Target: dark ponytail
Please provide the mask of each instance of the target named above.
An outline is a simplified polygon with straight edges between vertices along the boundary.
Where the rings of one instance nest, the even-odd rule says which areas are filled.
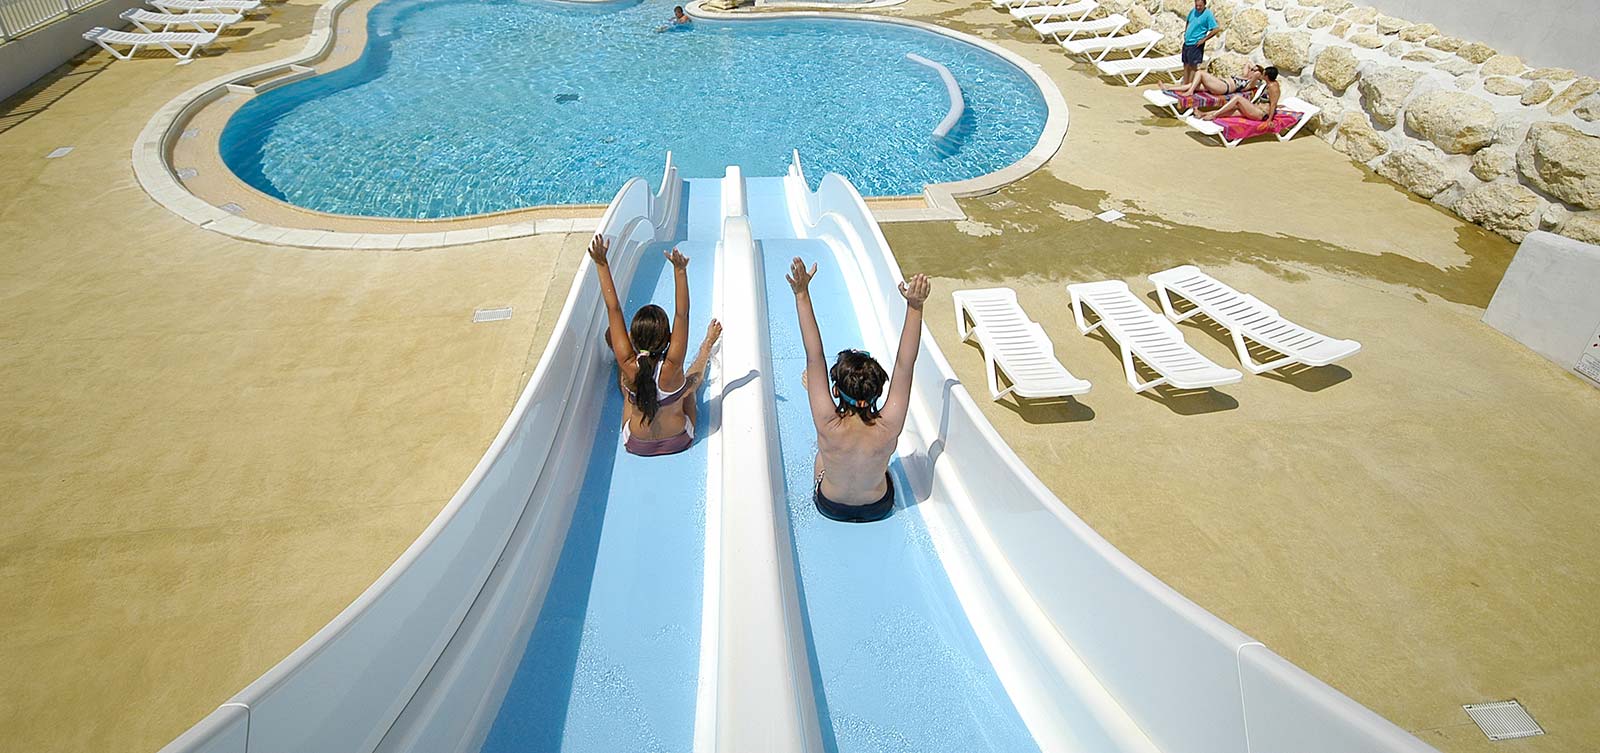
[[[659,410],[659,394],[655,376],[657,367],[664,359],[670,342],[670,323],[666,313],[660,306],[645,305],[636,313],[630,326],[630,339],[638,354],[637,369],[632,388],[634,406],[643,416],[645,423],[653,422]]]

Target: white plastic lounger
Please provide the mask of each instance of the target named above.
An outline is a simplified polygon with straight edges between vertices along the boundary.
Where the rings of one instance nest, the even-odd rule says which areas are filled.
[[[242,14],[256,9],[261,6],[260,0],[147,0],[150,5],[166,13],[173,14],[201,12],[202,13],[219,13]]]
[[[1279,100],[1279,107],[1297,113],[1299,117],[1294,126],[1280,133],[1272,133],[1280,142],[1290,140],[1311,120],[1321,112],[1321,108],[1294,97],[1284,97]],[[1222,126],[1191,115],[1184,119],[1193,129],[1205,135],[1216,137],[1225,147],[1232,148],[1237,146],[1247,138],[1269,134],[1270,132],[1258,133],[1248,137],[1230,140],[1226,135]]]
[[[1153,29],[1145,29],[1129,35],[1066,40],[1058,43],[1068,54],[1082,56],[1094,62],[1100,62],[1113,52],[1128,52],[1134,58],[1143,58],[1163,36],[1160,32]]]
[[[196,32],[221,31],[230,25],[240,21],[243,16],[236,14],[217,14],[195,13],[173,14],[152,12],[137,8],[124,11],[119,17],[134,24],[137,28],[148,33],[153,33],[169,31],[176,27],[180,30],[192,30]]]
[[[1073,396],[1089,392],[1091,384],[1072,375],[1054,356],[1053,344],[1041,326],[1027,317],[1010,287],[957,291],[953,293],[958,333],[964,343],[976,337],[983,351],[989,391],[996,402],[1009,393],[1021,398],[1045,398]],[[1002,372],[1012,385],[1000,390],[999,378]]]
[[[1242,293],[1211,277],[1190,264],[1150,275],[1148,279],[1155,285],[1165,315],[1173,322],[1182,321],[1202,312],[1230,333],[1240,363],[1254,375],[1289,365],[1324,366],[1359,352],[1361,346],[1357,341],[1331,338],[1298,325],[1281,316],[1279,312],[1253,296]],[[1246,340],[1283,354],[1281,358],[1258,364],[1249,354]],[[1179,315],[1173,307],[1172,297],[1187,301],[1195,307]]]
[[[1099,6],[1098,0],[1080,0],[1073,2],[1030,6],[1010,9],[1010,15],[1016,19],[1026,21],[1031,27],[1053,19],[1082,20],[1091,12]]]
[[[1165,384],[1182,389],[1200,389],[1238,382],[1244,377],[1239,371],[1219,366],[1188,346],[1182,335],[1173,324],[1151,310],[1133,294],[1124,282],[1114,280],[1099,282],[1068,285],[1073,311],[1079,331],[1085,334],[1102,327],[1119,345],[1128,383],[1137,393]],[[1134,363],[1135,358],[1157,373],[1159,377],[1149,382],[1141,382]],[[1087,325],[1083,310],[1087,306],[1100,318],[1094,326]]]
[[[1055,42],[1069,41],[1080,35],[1087,35],[1093,37],[1102,37],[1114,35],[1130,21],[1118,13],[1103,18],[1087,21],[1054,21],[1033,26],[1042,39],[1053,38]]]
[[[192,62],[194,56],[202,47],[215,41],[218,36],[216,32],[164,32],[150,33],[113,31],[99,26],[83,34],[83,39],[96,43],[119,60],[130,60],[143,48],[153,46],[163,49],[179,59],[180,65]],[[120,53],[115,47],[130,47],[127,53]],[[187,46],[181,53],[178,48]]]
[[[1102,61],[1095,63],[1102,75],[1119,77],[1127,86],[1137,86],[1147,76],[1153,73],[1166,74],[1175,82],[1180,78],[1175,74],[1183,70],[1183,63],[1180,54],[1153,58],[1138,58],[1110,61]]]

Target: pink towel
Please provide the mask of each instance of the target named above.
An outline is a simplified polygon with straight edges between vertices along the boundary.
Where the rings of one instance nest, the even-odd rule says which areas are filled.
[[[1223,129],[1223,136],[1230,141],[1236,141],[1255,136],[1267,134],[1281,134],[1293,128],[1300,121],[1301,113],[1279,108],[1271,118],[1265,121],[1261,121],[1243,117],[1225,117],[1217,118],[1213,121]]]
[[[1188,110],[1196,108],[1203,109],[1213,109],[1219,107],[1226,102],[1230,95],[1217,95],[1202,91],[1198,91],[1194,94],[1183,94],[1173,90],[1163,89],[1163,92],[1177,100],[1177,107],[1181,110]]]

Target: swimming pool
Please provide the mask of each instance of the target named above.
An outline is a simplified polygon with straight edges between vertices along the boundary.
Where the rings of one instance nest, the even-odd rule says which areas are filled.
[[[1048,108],[1030,76],[996,54],[950,36],[901,25],[861,20],[798,18],[725,22],[698,20],[688,29],[656,33],[672,12],[668,0],[584,5],[538,1],[385,0],[368,14],[368,45],[359,61],[335,71],[268,91],[246,103],[230,120],[221,137],[222,158],[239,177],[265,193],[298,206],[336,214],[405,218],[459,217],[537,205],[605,202],[629,176],[651,173],[670,149],[685,177],[714,177],[732,163],[755,175],[782,175],[795,148],[821,173],[839,171],[870,196],[919,194],[925,184],[969,179],[1007,167],[1036,147]],[[963,88],[966,112],[948,144],[935,145],[930,134],[949,110],[948,94],[936,73],[904,58],[909,51],[946,65]]]

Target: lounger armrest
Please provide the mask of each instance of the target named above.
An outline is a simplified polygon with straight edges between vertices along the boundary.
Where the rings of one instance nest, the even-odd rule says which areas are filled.
[[[1194,116],[1186,117],[1184,121],[1195,130],[1203,134],[1211,136],[1217,136],[1223,134],[1223,128],[1212,121],[1206,121]]]

